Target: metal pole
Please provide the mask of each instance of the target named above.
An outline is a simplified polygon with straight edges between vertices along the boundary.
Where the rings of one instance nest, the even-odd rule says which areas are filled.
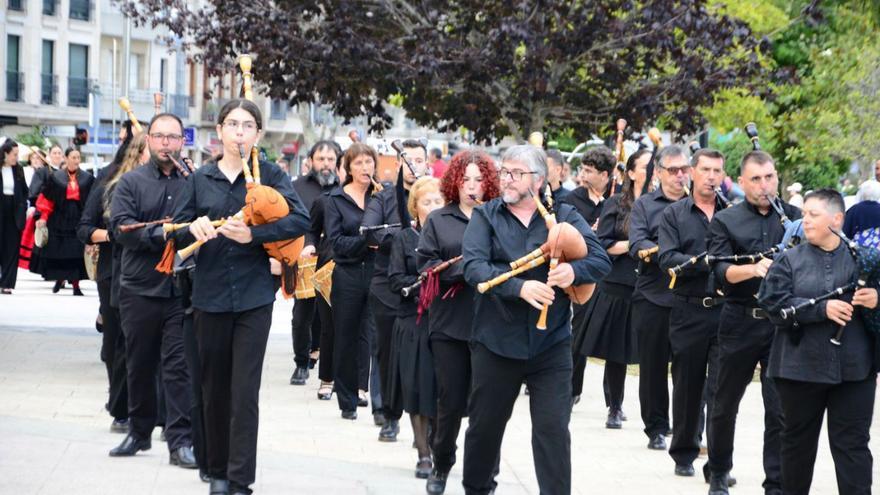
[[[118,87],[117,74],[117,41],[114,37],[113,42],[111,77],[112,91],[112,101],[117,103],[117,91]],[[119,110],[115,110],[111,112],[112,116],[112,135],[111,139],[115,146],[118,145],[117,137],[118,138],[117,126],[117,114]]]
[[[131,20],[127,15],[123,14],[125,19],[123,26],[123,64],[122,85],[122,95],[129,98],[130,81],[129,81],[131,57]]]

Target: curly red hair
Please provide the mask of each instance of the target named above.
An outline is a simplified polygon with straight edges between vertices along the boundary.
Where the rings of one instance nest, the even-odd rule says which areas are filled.
[[[483,202],[499,197],[500,193],[498,174],[493,160],[485,151],[464,150],[457,153],[453,156],[450,163],[441,180],[440,190],[446,201],[450,203],[457,203],[459,199],[459,192],[462,185],[466,169],[469,164],[475,163],[478,167],[482,176]]]

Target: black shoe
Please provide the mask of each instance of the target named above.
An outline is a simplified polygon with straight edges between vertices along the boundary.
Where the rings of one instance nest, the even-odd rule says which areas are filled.
[[[705,482],[705,483],[709,484],[711,475],[709,468],[708,463],[703,465],[702,470]],[[735,477],[728,473],[727,478],[727,486],[732,487],[736,485],[737,481]]]
[[[209,483],[213,480],[211,478],[206,471],[200,469],[199,472],[199,477],[202,482]]]
[[[667,446],[664,436],[661,434],[656,434],[652,436],[648,444],[648,449],[655,450],[666,450]]]
[[[73,295],[76,296],[84,296],[83,292],[81,291],[79,287],[74,287],[73,290]]]
[[[210,486],[209,495],[229,495],[229,484],[227,480],[221,479],[212,479],[210,482]]]
[[[169,462],[171,465],[175,465],[185,469],[197,469],[198,467],[192,448],[188,446],[186,447],[180,447],[171,452],[169,456]]]
[[[384,413],[377,411],[373,413],[373,418],[375,427],[376,426],[382,426],[386,423],[386,419]]]
[[[365,392],[359,391],[357,407],[367,407],[369,404],[367,397]]]
[[[692,464],[688,464],[684,465],[676,464],[674,471],[674,474],[678,476],[691,477],[695,475],[695,471]]]
[[[344,419],[351,420],[356,420],[357,418],[357,412],[358,411],[355,410],[351,411],[342,411],[340,416]]]
[[[303,367],[296,367],[290,379],[290,385],[305,385],[309,376],[309,372],[307,368]]]
[[[379,442],[396,442],[399,431],[399,420],[387,420],[380,431],[378,438]]]
[[[621,429],[622,427],[621,410],[610,409],[605,426],[609,429]]]
[[[333,382],[326,382],[322,381],[320,386],[317,392],[317,398],[320,400],[331,400],[333,392]]]
[[[429,495],[439,495],[444,494],[448,475],[448,471],[441,471],[435,468],[431,473],[426,484],[426,490]]]
[[[415,474],[416,478],[423,479],[428,479],[432,472],[432,466],[433,468],[431,457],[421,457],[418,462],[416,467]]]
[[[628,418],[621,408],[619,411],[621,421],[627,421],[628,419]]]
[[[54,284],[52,291],[52,293],[57,293],[61,290],[63,283],[63,281],[59,280]]]
[[[139,451],[146,451],[151,449],[151,442],[149,438],[145,439],[140,439],[130,432],[118,446],[109,452],[109,456],[114,457],[134,456]]]
[[[709,488],[708,495],[729,495],[727,473],[716,473],[712,472],[710,475]]]
[[[128,433],[130,424],[128,418],[124,419],[116,419],[111,423],[110,430],[111,433]]]

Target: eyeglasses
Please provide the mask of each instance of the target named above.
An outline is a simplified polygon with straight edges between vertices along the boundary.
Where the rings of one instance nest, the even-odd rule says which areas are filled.
[[[223,122],[223,125],[226,129],[233,130],[237,129],[240,126],[243,130],[248,131],[255,131],[257,128],[257,123],[254,121],[247,121],[241,122],[234,120],[227,120]]]
[[[665,167],[661,165],[660,168],[667,171],[671,175],[676,176],[683,173],[686,174],[692,170],[690,165],[678,167]]]
[[[178,142],[182,140],[184,136],[177,134],[150,133],[150,138],[157,141],[164,141],[166,140],[170,142]]]
[[[501,168],[498,172],[499,178],[504,179],[518,181],[522,179],[524,175],[536,174],[538,172],[531,171],[513,170],[509,170],[505,168]]]

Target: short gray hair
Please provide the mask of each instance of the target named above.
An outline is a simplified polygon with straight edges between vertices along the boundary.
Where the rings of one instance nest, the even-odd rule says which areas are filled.
[[[688,155],[684,147],[677,145],[670,145],[663,148],[658,152],[657,157],[657,163],[664,167],[666,166],[666,161],[671,158],[679,157],[683,157],[687,160],[689,160]]]
[[[880,182],[874,179],[863,182],[859,188],[858,195],[860,201],[870,200],[871,201],[880,201]]]
[[[526,144],[527,145],[516,145],[509,148],[501,155],[501,162],[514,161],[525,164],[531,172],[543,178],[547,178],[547,165],[546,154],[542,149],[535,146]]]

